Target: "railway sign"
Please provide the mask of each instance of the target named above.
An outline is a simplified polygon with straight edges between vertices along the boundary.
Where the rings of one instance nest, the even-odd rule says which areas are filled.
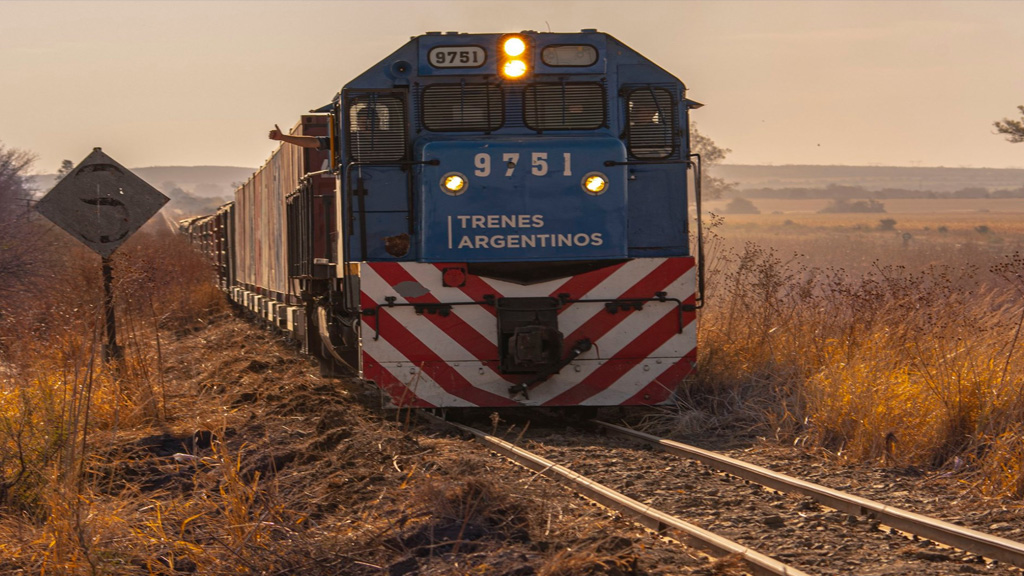
[[[169,198],[112,159],[97,147],[77,166],[68,173],[36,206],[36,210],[106,259],[161,208]]]

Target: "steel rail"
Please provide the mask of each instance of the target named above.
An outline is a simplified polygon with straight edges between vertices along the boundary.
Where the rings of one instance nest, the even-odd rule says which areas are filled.
[[[669,528],[682,533],[683,537],[677,539],[696,548],[700,548],[719,556],[736,555],[744,561],[756,576],[809,576],[807,573],[747,547],[641,503],[571,470],[498,438],[476,429],[422,413],[430,419],[450,425],[470,434],[490,449],[542,475],[570,486],[576,491],[601,504],[633,518],[646,527],[663,535]]]
[[[866,516],[879,521],[888,526],[988,558],[1024,568],[1024,544],[992,535],[832,489],[696,447],[664,439],[631,429],[596,420],[595,423],[613,432],[640,440],[659,447],[667,452],[690,459],[696,460],[719,470],[782,492],[803,494],[828,507],[854,515]]]

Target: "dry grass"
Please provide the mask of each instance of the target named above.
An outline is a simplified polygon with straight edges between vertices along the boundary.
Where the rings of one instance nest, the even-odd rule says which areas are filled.
[[[124,348],[124,360],[105,366],[99,355],[103,339],[100,258],[58,231],[39,222],[20,222],[22,237],[14,240],[37,247],[33,257],[45,263],[20,276],[0,309],[0,479],[0,505],[12,512],[0,526],[0,557],[28,561],[20,568],[47,573],[103,572],[100,541],[124,531],[115,528],[123,511],[104,503],[98,511],[88,468],[99,438],[125,428],[162,421],[166,415],[166,392],[161,375],[159,326],[182,326],[224,306],[222,296],[209,289],[211,268],[170,233],[140,233],[114,256],[119,342]]]
[[[686,398],[687,414],[693,406],[748,422],[785,441],[821,447],[849,461],[877,461],[890,465],[946,466],[974,473],[989,494],[1021,498],[1024,479],[1019,465],[1022,446],[1019,422],[1024,418],[1024,353],[1020,336],[1024,314],[1024,258],[1019,250],[1024,231],[1019,224],[996,244],[973,232],[975,241],[945,238],[931,242],[904,242],[889,233],[847,227],[846,221],[817,215],[817,226],[749,224],[736,227],[718,220],[710,241],[708,305],[700,319],[700,378]]]

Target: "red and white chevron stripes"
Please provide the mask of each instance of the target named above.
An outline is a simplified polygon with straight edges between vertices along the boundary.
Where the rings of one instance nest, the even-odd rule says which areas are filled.
[[[361,268],[361,305],[364,311],[378,309],[378,314],[362,316],[362,376],[385,390],[396,407],[493,407],[523,405],[571,406],[604,406],[666,403],[681,380],[692,370],[695,359],[696,331],[694,312],[682,312],[677,300],[689,305],[694,302],[695,274],[693,257],[637,259],[566,278],[526,286],[468,274],[462,287],[444,287],[442,271],[452,265],[412,263],[362,263]],[[529,398],[509,395],[508,387],[529,379],[527,375],[500,372],[496,308],[484,302],[490,298],[555,297],[568,294],[568,301],[558,312],[558,330],[562,333],[566,350],[584,337],[595,345],[555,374],[529,391]],[[666,301],[646,301],[640,309],[608,311],[604,301],[619,299],[645,300],[665,291]],[[436,304],[452,305],[446,316],[430,306]]]

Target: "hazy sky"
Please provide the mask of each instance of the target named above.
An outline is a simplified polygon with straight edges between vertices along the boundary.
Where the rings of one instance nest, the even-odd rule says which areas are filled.
[[[265,137],[272,125],[291,126],[303,112],[327,103],[348,79],[424,31],[499,32],[526,30],[576,31],[587,27],[610,33],[684,80],[692,98],[706,104],[693,115],[701,131],[732,151],[728,163],[1024,167],[1024,144],[1011,144],[993,133],[992,121],[1017,115],[1016,106],[1024,103],[1024,1],[853,1],[651,1],[635,0],[541,1],[294,1],[176,2],[0,1],[0,143],[37,153],[36,172],[55,172],[63,158],[79,163],[96,145],[127,167],[162,165],[261,165],[275,145]]]

